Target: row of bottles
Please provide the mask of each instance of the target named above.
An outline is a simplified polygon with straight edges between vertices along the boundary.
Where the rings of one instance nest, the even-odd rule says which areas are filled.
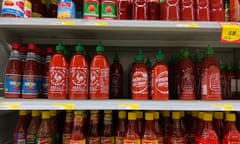
[[[89,144],[93,143],[98,144],[127,144],[131,143],[140,144],[147,144],[151,143],[158,144],[166,144],[185,143],[189,144],[212,143],[218,144],[219,143],[225,144],[230,143],[240,143],[240,135],[238,130],[236,113],[230,112],[223,113],[223,112],[186,112],[181,111],[179,112],[175,111],[171,113],[167,111],[160,112],[156,111],[128,111],[130,112],[122,111],[113,111],[109,110],[101,111],[96,110],[86,111],[69,111],[57,113],[57,112],[53,110],[51,111],[32,111],[32,118],[27,111],[19,111],[19,119],[14,132],[14,144],[39,144],[43,143],[60,144]]]
[[[239,21],[240,18],[239,13],[239,1],[235,0],[195,0],[197,1],[189,0],[172,0],[154,1],[142,0],[144,1],[136,0],[60,0],[51,0],[47,10],[46,0],[3,0],[2,5],[2,16],[13,17],[41,17],[64,18],[74,18],[95,19],[124,19],[147,20],[168,20],[209,21]]]
[[[123,68],[116,53],[112,65],[110,65],[108,60],[104,53],[104,48],[100,41],[96,49],[96,53],[91,59],[80,42],[75,48],[75,53],[70,59],[65,52],[67,48],[60,42],[56,47],[56,52],[51,48],[46,49],[46,57],[35,44],[29,44],[24,57],[23,50],[20,44],[16,43],[12,43],[12,49],[5,77],[5,96],[8,98],[34,98],[43,97],[51,99],[64,99],[68,98],[73,99],[97,99],[124,98],[123,93]],[[149,59],[145,62],[145,57],[140,49],[137,55],[128,74],[129,96],[133,99],[149,99],[159,100],[178,99],[191,100],[196,99],[211,100],[221,100],[222,96],[219,64],[214,55],[214,51],[210,46],[206,51],[204,60],[199,52],[195,53],[197,58],[194,62],[190,59],[190,52],[185,48],[181,53],[178,61],[170,61],[169,66],[164,63],[165,56],[160,48],[156,56],[156,62],[152,67]]]

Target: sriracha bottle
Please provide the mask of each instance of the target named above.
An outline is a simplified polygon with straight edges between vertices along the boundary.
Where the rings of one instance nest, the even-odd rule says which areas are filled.
[[[164,58],[164,56],[161,50],[159,48],[158,54],[156,56],[156,62],[152,68],[152,74],[151,72],[152,79],[151,77],[152,87],[152,99],[156,99],[167,100],[169,99],[168,80],[168,69],[167,65],[163,62]]]
[[[101,144],[114,144],[113,130],[112,123],[112,110],[104,110],[104,119],[101,135]]]
[[[141,140],[141,138],[137,130],[136,117],[136,113],[134,112],[128,112],[128,123],[127,128],[124,139],[124,143],[122,144],[130,144],[128,143],[140,144]]]
[[[180,76],[179,80],[180,86],[180,92],[179,99],[187,100],[191,100],[195,99],[195,72],[194,65],[190,59],[189,60],[190,53],[189,51],[185,49],[183,52],[183,57],[181,61],[180,62]]]
[[[159,112],[154,112],[154,129],[155,129],[158,141],[158,144],[164,144],[164,137],[161,125],[160,126],[159,116],[160,118],[159,113]]]
[[[43,113],[42,111],[42,119],[40,125],[38,129],[37,136],[37,144],[47,143],[50,144],[53,142],[53,135],[51,123],[50,118],[50,113],[48,111],[44,111]]]
[[[20,58],[20,54],[19,51],[21,47],[22,46],[18,43],[12,43],[11,48],[12,48],[9,59],[6,71],[5,78],[5,84],[4,89],[5,97],[8,98],[20,98],[21,96],[22,78],[21,80],[22,70],[22,62]]]
[[[131,17],[131,12],[130,14],[131,10],[131,1],[129,0],[117,0],[117,19],[124,20],[130,19]]]
[[[72,111],[67,111],[66,115],[65,122],[63,130],[62,139],[63,144],[69,144],[71,137],[72,130],[73,124],[73,118],[74,116]]]
[[[202,66],[201,75],[202,80],[201,89],[201,99],[204,100],[220,100],[222,99],[221,90],[220,75],[220,71],[219,64],[214,55],[214,50],[210,47],[209,47],[206,52],[206,55]]]
[[[48,98],[51,99],[66,99],[67,97],[67,93],[68,75],[68,65],[66,57],[64,55],[64,47],[61,42],[56,46],[56,52],[53,56],[49,65],[49,74],[48,93]]]
[[[23,110],[22,110],[20,111],[19,112],[19,117],[16,128],[15,127],[14,134],[14,142],[12,143],[17,144],[23,143],[24,144],[26,143],[27,129],[28,126],[26,122],[27,122],[27,111]]]
[[[216,112],[215,111],[214,116],[213,126],[216,132],[216,134],[217,134],[219,139],[221,140],[223,137],[224,132],[223,117],[223,112]]]
[[[194,0],[181,0],[181,20],[195,21],[193,20],[195,20],[194,7]]]
[[[224,21],[224,12],[225,14],[224,6],[224,0],[209,0],[210,2],[210,17],[211,21],[217,21],[221,22]]]
[[[113,61],[113,63],[110,67],[110,95],[112,99],[117,98],[123,98],[123,70],[122,66],[119,62],[119,59],[117,54],[116,53]]]
[[[99,111],[97,110],[94,110],[90,111],[90,123],[88,131],[88,136],[87,143],[90,144],[100,144],[101,140],[100,139],[100,131],[99,118],[100,120],[99,115]]]
[[[86,137],[83,124],[84,124],[83,113],[83,111],[75,111],[74,114],[74,121],[71,137],[70,143],[68,144],[86,144],[86,141],[85,137]]]
[[[240,143],[240,135],[238,130],[236,126],[236,115],[233,113],[229,113],[227,114],[226,115],[225,120],[224,135],[222,142],[222,144],[236,143]]]
[[[88,77],[89,72],[89,68],[87,60],[84,55],[84,47],[79,42],[75,49],[76,51],[75,55],[72,57],[69,68],[69,98],[72,99],[88,99],[88,92],[89,80],[88,82],[89,76]]]
[[[37,136],[37,132],[41,121],[40,118],[40,112],[38,111],[33,110],[32,113],[32,118],[29,126],[27,132],[27,144],[37,144],[37,138],[36,140]]]
[[[196,21],[210,21],[210,12],[209,8],[210,10],[210,5],[209,0],[196,0],[195,3],[195,17]]]
[[[156,133],[156,131],[154,127],[154,114],[151,112],[146,112],[145,115],[145,123],[143,131],[142,140],[142,144],[146,144],[151,143],[158,144],[158,137]]]
[[[180,20],[180,0],[167,0],[163,1],[160,5],[160,19],[163,20]]]
[[[136,65],[135,63],[131,70],[132,72],[131,89],[132,100],[133,99],[140,99],[144,100],[148,99],[149,93],[148,88],[148,69],[146,65],[144,63],[144,57],[141,50],[139,50],[139,52],[137,56],[136,57]]]
[[[103,47],[101,42],[99,40],[99,43],[97,47],[96,48],[96,54],[92,59],[90,67],[90,99],[109,99],[109,63],[107,58],[104,54],[104,47]]]
[[[118,120],[116,130],[115,139],[115,143],[118,144],[123,144],[124,139],[124,135],[126,132],[127,125],[126,116],[126,111],[119,111],[118,114]]]
[[[132,19],[137,20],[147,20],[148,18],[148,14],[149,10],[148,9],[147,0],[132,0]]]

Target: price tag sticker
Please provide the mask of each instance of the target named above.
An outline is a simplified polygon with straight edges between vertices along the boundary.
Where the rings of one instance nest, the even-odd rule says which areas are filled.
[[[73,20],[63,20],[59,19],[54,21],[53,20],[53,24],[62,25],[71,26],[76,25],[76,22]]]
[[[233,111],[235,109],[233,105],[231,104],[212,104],[211,107],[214,108],[215,108],[226,111]]]
[[[21,107],[21,103],[0,103],[0,109],[3,108],[1,109],[14,110],[19,110]]]
[[[98,22],[92,21],[86,22],[87,25],[91,25],[102,26],[108,26],[110,24],[108,22],[104,21],[96,21]]]
[[[177,23],[176,26],[179,27],[187,27],[194,28],[198,28],[200,26],[196,23]]]
[[[57,107],[58,109],[69,110],[74,110],[75,108],[75,104],[71,103],[56,103],[51,105],[54,107]]]
[[[221,42],[225,43],[229,42],[232,43],[239,43],[240,41],[240,26],[237,24],[221,24],[222,29],[221,38]]]
[[[140,110],[140,105],[138,104],[118,104],[119,109],[133,110]]]

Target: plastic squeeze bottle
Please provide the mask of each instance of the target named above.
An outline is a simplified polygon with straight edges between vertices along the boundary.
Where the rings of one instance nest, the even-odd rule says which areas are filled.
[[[158,138],[154,125],[154,114],[151,112],[146,112],[145,115],[145,123],[142,136],[142,144],[146,144],[151,143],[158,144]]]
[[[220,140],[223,138],[224,131],[223,116],[223,112],[214,112],[214,117],[213,126]]]
[[[37,138],[36,140],[37,136],[37,132],[41,121],[40,116],[40,111],[33,110],[32,113],[32,118],[29,126],[27,132],[27,144],[37,144]]]
[[[104,118],[102,130],[101,135],[101,144],[114,144],[114,137],[113,133],[112,120],[112,110],[104,110]]]
[[[83,124],[84,124],[83,113],[83,111],[75,111],[74,114],[74,122],[72,131],[71,135],[71,139],[69,144],[86,144],[86,137]]]
[[[26,142],[27,130],[27,126],[28,128],[26,121],[27,123],[27,111],[23,110],[22,110],[20,111],[19,112],[19,117],[16,128],[15,127],[14,134],[14,138],[13,143],[16,144],[23,143],[25,144]]]
[[[126,111],[119,111],[118,114],[118,119],[116,131],[115,136],[115,143],[118,144],[123,144],[124,138],[124,134],[125,136],[127,126],[126,115]]]

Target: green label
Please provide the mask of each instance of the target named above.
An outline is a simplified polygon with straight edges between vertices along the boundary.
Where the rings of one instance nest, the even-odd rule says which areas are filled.
[[[85,3],[84,4],[84,16],[94,16],[99,17],[99,5],[96,3],[87,2]]]
[[[27,144],[37,144],[37,136],[34,134],[28,134],[27,137]]]
[[[116,4],[102,4],[101,7],[101,11],[102,17],[108,17],[115,18],[117,16],[116,13]]]

